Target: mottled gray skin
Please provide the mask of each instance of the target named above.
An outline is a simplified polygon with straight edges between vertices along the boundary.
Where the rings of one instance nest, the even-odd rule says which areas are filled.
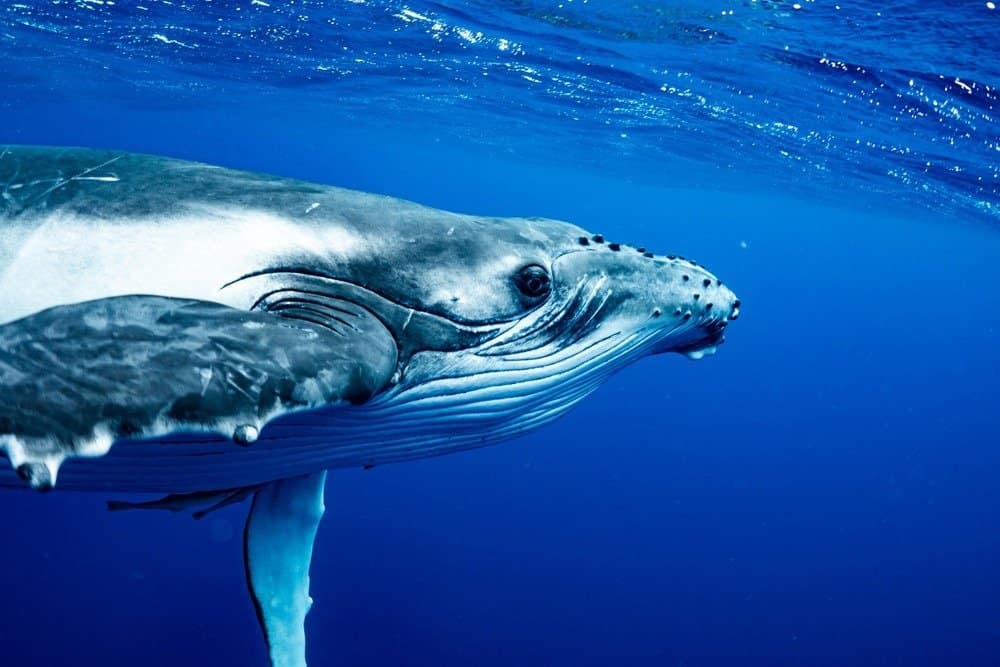
[[[347,302],[323,323],[276,317],[264,312],[239,311],[216,303],[151,296],[125,296],[56,307],[0,327],[0,432],[27,438],[49,438],[70,448],[91,435],[96,424],[104,424],[115,438],[179,430],[209,430],[228,425],[236,440],[246,440],[246,426],[256,430],[273,414],[313,408],[341,401],[360,403],[368,399],[387,382],[396,367],[396,344],[383,325],[368,312]]]
[[[436,293],[433,275],[485,265],[509,253],[541,261],[551,257],[553,246],[574,243],[583,230],[540,218],[519,219],[464,216],[382,196],[167,158],[118,152],[32,147],[0,147],[0,223],[4,226],[0,249],[0,268],[19,250],[20,242],[40,225],[52,222],[51,215],[100,221],[105,228],[130,227],[142,220],[160,226],[177,217],[203,215],[205,208],[260,212],[285,219],[308,230],[332,228],[364,240],[366,244],[343,253],[336,247],[275,246],[269,264],[256,266],[256,270],[297,269],[332,276],[344,282],[371,288],[395,304],[448,318],[452,322],[480,324],[513,319],[524,312],[524,299],[511,287],[507,275],[469,275],[491,299],[477,302]],[[244,274],[232,272],[232,281]]]
[[[158,157],[78,149],[0,147],[0,364],[0,449],[36,489],[51,485],[63,460],[68,462],[57,483],[68,488],[190,492],[255,485],[334,467],[373,465],[470,449],[510,438],[554,419],[596,388],[609,374],[643,356],[675,350],[697,358],[713,351],[740,304],[721,282],[694,262],[613,243],[564,222],[534,218],[486,218],[445,212],[391,198]],[[526,289],[525,270],[545,275],[545,291]],[[0,486],[18,482],[0,473]]]

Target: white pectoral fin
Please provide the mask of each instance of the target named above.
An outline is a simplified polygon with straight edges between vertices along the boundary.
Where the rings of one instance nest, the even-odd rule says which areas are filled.
[[[256,492],[245,528],[244,551],[247,581],[269,649],[273,667],[302,667],[306,666],[304,621],[312,602],[309,593],[309,570],[315,536],[324,511],[324,491],[326,472],[322,471],[304,476],[277,481],[266,485]]]

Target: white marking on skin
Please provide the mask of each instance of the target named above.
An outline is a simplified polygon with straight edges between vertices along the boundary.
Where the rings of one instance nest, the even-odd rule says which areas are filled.
[[[109,428],[105,424],[96,426],[90,438],[86,440],[78,442],[75,448],[74,455],[82,457],[97,457],[106,455],[109,451],[114,441],[114,438]]]
[[[69,457],[95,458],[106,455],[110,450],[113,440],[110,430],[103,424],[98,424],[89,437],[72,442],[72,453],[66,451],[66,444],[49,437],[23,439],[10,435],[0,436],[0,451],[4,451],[14,470],[26,463],[35,463],[43,465],[49,473],[51,484],[55,486],[60,466]]]
[[[232,374],[226,374],[226,382],[229,387],[234,390],[238,392],[242,395],[253,402],[254,397],[237,384],[233,378]]]
[[[85,180],[88,175],[113,163],[120,159],[119,155],[95,166],[85,169],[78,174],[67,178],[60,178],[55,180],[53,185],[38,196],[38,199],[43,199],[50,194],[70,182],[81,180]],[[31,184],[33,185],[44,181],[37,181]]]
[[[0,324],[56,305],[129,294],[157,294],[170,297],[203,299],[246,309],[252,296],[240,290],[220,291],[221,286],[242,275],[269,266],[278,255],[295,252],[314,255],[334,261],[356,254],[363,245],[360,238],[348,230],[337,226],[310,228],[267,212],[246,209],[197,206],[178,216],[109,222],[56,211],[33,230],[15,227],[0,229],[0,235],[10,234],[16,239],[7,245],[18,249],[0,269]],[[30,291],[19,287],[24,285],[33,285]]]
[[[488,317],[506,304],[508,297],[508,291],[502,287],[516,268],[520,266],[524,260],[516,254],[510,254],[498,258],[491,263],[475,267],[477,279],[456,281],[453,268],[449,266],[429,270],[426,275],[430,303],[450,304],[459,303],[463,304],[462,312],[465,317]]]
[[[108,175],[106,176],[90,176],[78,177],[70,180],[83,181],[113,182],[119,182],[120,178],[114,175]]]
[[[309,378],[297,384],[292,392],[292,396],[297,401],[309,405],[320,405],[324,403],[325,397],[323,384],[316,378]]]
[[[529,241],[538,242],[546,242],[550,240],[549,236],[546,232],[539,228],[539,223],[533,220],[524,220],[519,227],[519,236]],[[567,231],[574,232],[579,232],[579,235],[583,236],[587,235],[584,231],[577,228],[571,228]],[[550,222],[543,219],[543,223]]]
[[[53,456],[47,457],[42,461],[48,471],[51,486],[54,487],[56,483],[60,466],[65,459],[65,456],[59,455],[61,456]]]
[[[454,233],[455,229],[454,227],[450,227],[446,234],[448,236],[452,236]]]
[[[16,470],[26,459],[24,443],[17,437],[10,435],[5,435],[0,438],[0,449],[3,449],[10,463],[12,468]]]
[[[320,206],[320,203],[316,202],[314,202],[309,205],[305,211],[305,215],[310,213]]]
[[[84,324],[94,329],[103,331],[108,325],[108,319],[104,316],[88,312],[83,315]]]
[[[202,382],[201,395],[204,396],[212,379],[214,372],[212,368],[205,368],[203,369],[199,369],[199,374]]]
[[[414,309],[408,309],[407,317],[401,328],[401,332],[405,331],[407,327],[411,321],[414,313]]]
[[[342,227],[328,226],[313,232],[318,236],[319,244],[315,244],[312,249],[322,256],[328,256],[333,253],[344,257],[351,256],[356,256],[366,243],[362,238]]]

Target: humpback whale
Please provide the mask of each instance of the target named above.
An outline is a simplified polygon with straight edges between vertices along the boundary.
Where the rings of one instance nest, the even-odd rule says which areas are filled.
[[[0,448],[9,464],[0,470],[0,487],[162,494],[157,501],[108,503],[110,509],[192,510],[196,515],[251,498],[243,539],[247,579],[273,665],[305,666],[305,616],[311,604],[308,573],[328,469],[379,465],[477,448],[512,438],[559,417],[598,387],[610,374],[643,357],[672,351],[697,359],[714,352],[741,303],[727,286],[697,262],[607,240],[568,223],[542,218],[491,218],[447,212],[384,196],[161,157],[75,148],[10,146],[0,149]]]

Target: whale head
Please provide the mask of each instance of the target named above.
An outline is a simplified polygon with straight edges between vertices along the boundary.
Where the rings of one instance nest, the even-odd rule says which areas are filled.
[[[646,356],[675,352],[696,360],[715,352],[730,322],[740,315],[740,301],[724,283],[699,264],[675,255],[655,255],[646,249],[612,242],[567,223],[548,219],[478,218],[450,215],[419,220],[407,233],[386,232],[361,260],[336,267],[332,254],[323,272],[363,289],[367,305],[389,324],[401,353],[393,382],[369,402],[368,409],[380,412],[375,422],[392,434],[401,433],[414,441],[412,456],[427,455],[428,440],[447,440],[449,451],[505,439],[553,420],[580,401],[617,370]]]

